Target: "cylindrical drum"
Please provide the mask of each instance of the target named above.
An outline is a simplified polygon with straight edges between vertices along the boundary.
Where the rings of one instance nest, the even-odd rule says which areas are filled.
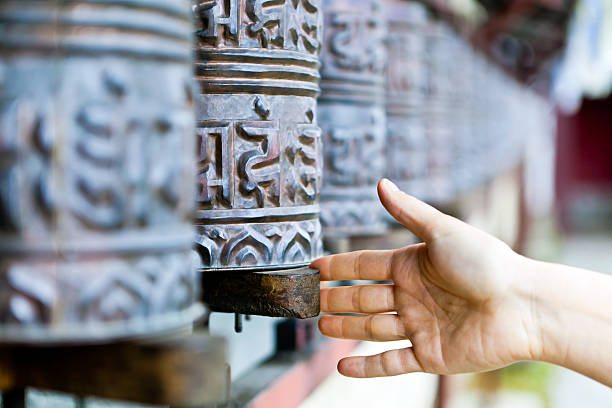
[[[427,155],[427,142],[423,117],[427,84],[426,69],[424,60],[427,16],[427,11],[424,5],[415,1],[397,0],[385,0],[388,29],[386,44],[388,59],[386,67],[386,107],[387,123],[386,166],[387,176],[404,191],[423,199],[426,189],[426,179],[428,166]]]
[[[321,86],[322,92],[319,101],[319,116],[323,135],[325,164],[322,195],[322,221],[325,237],[341,237],[382,233],[386,227],[384,210],[377,199],[376,184],[385,174],[385,136],[384,77],[385,51],[384,47],[385,29],[385,16],[380,0],[324,0],[325,37],[322,51]]]
[[[0,241],[0,341],[16,342],[99,341],[158,333],[188,325],[197,314],[195,264],[192,255],[193,175],[194,171],[190,22],[188,5],[182,0],[63,1],[7,1],[0,2]]]
[[[322,18],[318,2],[314,0],[281,0],[277,1],[253,0],[197,1],[194,7],[196,22],[196,51],[195,74],[200,90],[196,100],[197,135],[199,156],[196,228],[197,234],[196,247],[201,256],[204,269],[264,269],[307,265],[321,254],[319,207],[322,167],[321,133],[317,123],[316,97],[319,92],[319,54],[322,31]]]

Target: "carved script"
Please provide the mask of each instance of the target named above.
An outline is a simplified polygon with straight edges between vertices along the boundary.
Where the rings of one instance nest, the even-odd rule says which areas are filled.
[[[312,204],[316,201],[320,187],[321,180],[320,173],[316,163],[320,161],[321,147],[321,131],[316,125],[310,124],[298,124],[296,127],[296,136],[293,140],[293,145],[287,148],[286,154],[291,165],[293,176],[290,180],[288,188],[289,197],[296,203]]]
[[[239,122],[236,127],[238,139],[236,137],[235,154],[238,174],[240,181],[238,190],[242,193],[241,208],[260,208],[280,205],[280,176],[279,153],[279,136],[278,125],[271,121],[253,121],[251,122]]]
[[[339,185],[358,186],[370,184],[375,184],[384,172],[384,132],[376,119],[381,115],[373,114],[372,124],[363,126],[343,127],[333,127],[327,132],[326,162],[324,167],[326,180],[331,184]]]
[[[202,45],[208,45],[216,47],[234,46],[273,49],[297,50],[315,55],[319,52],[321,40],[322,26],[320,7],[320,0],[213,0],[203,1],[199,0],[194,2],[193,8],[197,27],[196,33]]]
[[[189,116],[178,111],[167,111],[154,105],[134,106],[126,100],[129,89],[119,78],[104,74],[103,79],[106,95],[99,95],[98,99],[93,98],[83,103],[75,118],[74,150],[69,163],[71,170],[70,184],[72,195],[69,204],[74,212],[84,224],[92,228],[109,229],[147,224],[151,223],[153,202],[171,209],[176,209],[181,198],[181,182],[185,159],[182,147],[189,128]]]
[[[196,131],[200,148],[199,155],[199,171],[198,180],[200,188],[198,201],[204,208],[231,207],[232,197],[230,184],[231,180],[230,173],[230,167],[228,161],[229,156],[230,132],[231,128],[229,123],[219,123],[217,127],[212,124],[208,127],[199,127]]]
[[[331,12],[330,18],[328,54],[325,58],[338,69],[366,73],[380,74],[384,66],[384,52],[383,47],[384,31],[383,31],[380,11],[373,5],[372,13],[359,13]]]

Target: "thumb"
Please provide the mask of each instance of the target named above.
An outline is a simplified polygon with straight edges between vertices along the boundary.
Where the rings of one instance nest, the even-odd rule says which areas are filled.
[[[394,218],[425,242],[432,240],[446,230],[447,222],[449,217],[444,214],[433,207],[403,192],[393,183],[387,179],[382,179],[378,184],[378,193],[381,203]]]

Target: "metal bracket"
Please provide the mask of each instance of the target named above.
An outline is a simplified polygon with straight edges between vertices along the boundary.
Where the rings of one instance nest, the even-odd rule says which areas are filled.
[[[213,311],[277,317],[306,318],[317,316],[320,310],[320,288],[319,271],[305,267],[292,269],[283,269],[267,271],[201,271],[202,294],[201,299]]]

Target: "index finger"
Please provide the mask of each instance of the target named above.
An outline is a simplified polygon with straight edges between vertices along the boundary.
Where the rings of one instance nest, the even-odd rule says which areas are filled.
[[[346,280],[392,280],[391,265],[395,250],[365,250],[334,255],[327,256],[316,260],[311,263],[311,267],[320,271],[320,281]]]

